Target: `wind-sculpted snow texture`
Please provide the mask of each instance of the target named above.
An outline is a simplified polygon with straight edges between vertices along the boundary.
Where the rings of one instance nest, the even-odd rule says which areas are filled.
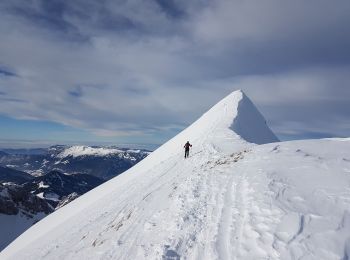
[[[220,102],[188,128],[158,149],[133,168],[89,192],[45,218],[22,235],[0,254],[0,259],[348,259],[350,254],[350,141],[346,139],[301,141],[256,145],[245,141],[234,132],[234,120],[240,112],[238,104],[244,97],[242,92],[234,92]],[[187,139],[194,145],[189,158],[184,160],[182,147]],[[253,126],[260,131],[268,131],[266,124]],[[260,137],[258,132],[253,143],[261,143]],[[277,140],[272,136],[271,141]]]

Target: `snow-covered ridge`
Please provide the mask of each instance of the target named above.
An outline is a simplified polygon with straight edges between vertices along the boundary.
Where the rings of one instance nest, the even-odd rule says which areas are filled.
[[[111,148],[106,148],[98,147],[98,148],[86,146],[72,146],[68,148],[67,148],[57,155],[58,158],[63,158],[71,156],[75,158],[75,157],[84,156],[104,156],[112,154],[118,154],[123,152],[122,150]]]
[[[275,137],[258,111],[240,90],[226,97],[190,126],[129,170],[94,189],[42,220],[9,245],[0,255],[2,259],[212,259],[348,259],[350,255],[350,194],[348,186],[350,182],[350,143],[346,141],[324,140],[285,142],[256,145],[275,141]],[[193,145],[189,159],[183,159],[183,145],[188,139]]]
[[[229,152],[233,148],[238,149],[250,146],[254,143],[258,144],[269,143],[279,141],[269,128],[264,118],[241,89],[233,92],[221,100],[211,108],[192,124],[148,156],[148,161],[151,166],[151,161],[155,162],[164,160],[174,153],[178,153],[178,148],[188,140],[194,143],[203,143],[203,141],[209,139],[216,144],[216,149],[223,151],[228,150]],[[242,112],[247,118],[241,116]],[[227,142],[222,142],[223,137]],[[244,139],[248,136],[249,140]]]
[[[57,211],[24,233],[2,253],[5,258],[20,251],[30,258],[40,259],[41,249],[29,253],[32,243],[36,244],[35,248],[41,247],[42,243],[34,243],[37,239],[44,241],[52,241],[49,237],[57,237],[59,242],[69,241],[58,237],[58,236],[70,234],[70,231],[84,224],[85,220],[95,224],[91,226],[100,225],[87,219],[93,219],[102,212],[99,208],[103,205],[107,208],[123,206],[120,200],[129,198],[132,206],[134,200],[133,196],[138,197],[149,191],[149,187],[163,183],[164,178],[168,179],[181,169],[178,160],[183,159],[182,148],[186,141],[190,140],[193,145],[192,155],[197,156],[204,156],[208,152],[229,154],[228,153],[253,146],[232,130],[235,118],[240,114],[239,103],[245,97],[243,92],[237,91],[227,96],[186,129],[152,153],[145,159],[119,176],[105,183]],[[83,154],[106,154],[120,152],[116,149],[103,150],[79,146],[66,150],[59,156],[79,156]],[[259,126],[261,121],[266,122],[262,119],[255,124],[250,124],[258,131],[271,132],[265,123]],[[257,111],[252,104],[251,111],[252,119],[261,117],[261,114],[253,115]],[[276,140],[271,133],[272,139],[256,140],[257,143],[272,142]],[[191,168],[181,170],[191,176]],[[78,258],[80,257],[71,255],[67,258]],[[119,212],[116,207],[111,212]],[[164,203],[155,203],[162,207]],[[172,198],[161,196],[158,198]],[[73,219],[79,220],[77,224]],[[248,106],[244,110],[250,110]],[[45,240],[41,239],[45,234]],[[163,186],[166,190],[168,185]],[[94,254],[89,257],[95,258]],[[173,204],[169,200],[169,205]],[[74,228],[70,225],[74,223]]]

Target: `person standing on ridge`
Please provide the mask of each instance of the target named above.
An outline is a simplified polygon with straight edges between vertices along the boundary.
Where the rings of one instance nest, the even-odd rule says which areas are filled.
[[[192,146],[189,142],[188,140],[184,146],[185,150],[185,158],[188,158],[189,156],[189,150],[191,146],[192,148]]]

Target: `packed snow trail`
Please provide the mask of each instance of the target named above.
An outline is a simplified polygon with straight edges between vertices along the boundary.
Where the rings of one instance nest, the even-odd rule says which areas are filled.
[[[246,126],[257,128],[257,134],[247,133],[249,140],[258,143],[277,141],[259,113],[241,92],[235,92],[221,101],[192,125],[131,169],[72,202],[38,223],[22,235],[0,254],[0,259],[289,259],[349,259],[350,251],[350,139],[303,141],[257,145],[247,142],[234,132],[238,125],[241,132]],[[193,145],[189,159],[184,159],[183,145],[188,139]],[[242,118],[242,113],[250,118]]]

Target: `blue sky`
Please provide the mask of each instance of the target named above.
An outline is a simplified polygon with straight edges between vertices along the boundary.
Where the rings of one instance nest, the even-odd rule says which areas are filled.
[[[97,145],[114,145],[118,144],[123,146],[130,147],[141,145],[140,148],[154,149],[158,145],[155,143],[148,143],[142,138],[133,137],[125,138],[122,140],[114,141],[109,137],[94,134],[86,130],[63,125],[62,124],[48,121],[36,120],[21,120],[12,118],[5,116],[0,116],[1,127],[0,130],[0,148],[33,148],[46,147],[55,144],[74,144]]]
[[[0,3],[0,132],[0,145],[47,145],[54,143],[116,144],[121,143],[162,143],[184,128],[224,96],[237,89],[243,89],[263,114],[274,132],[283,140],[313,138],[350,136],[350,35],[348,31],[350,24],[350,2],[343,0],[278,1],[274,0],[261,1],[151,0],[106,1],[83,0],[66,1],[60,0],[5,0]]]

